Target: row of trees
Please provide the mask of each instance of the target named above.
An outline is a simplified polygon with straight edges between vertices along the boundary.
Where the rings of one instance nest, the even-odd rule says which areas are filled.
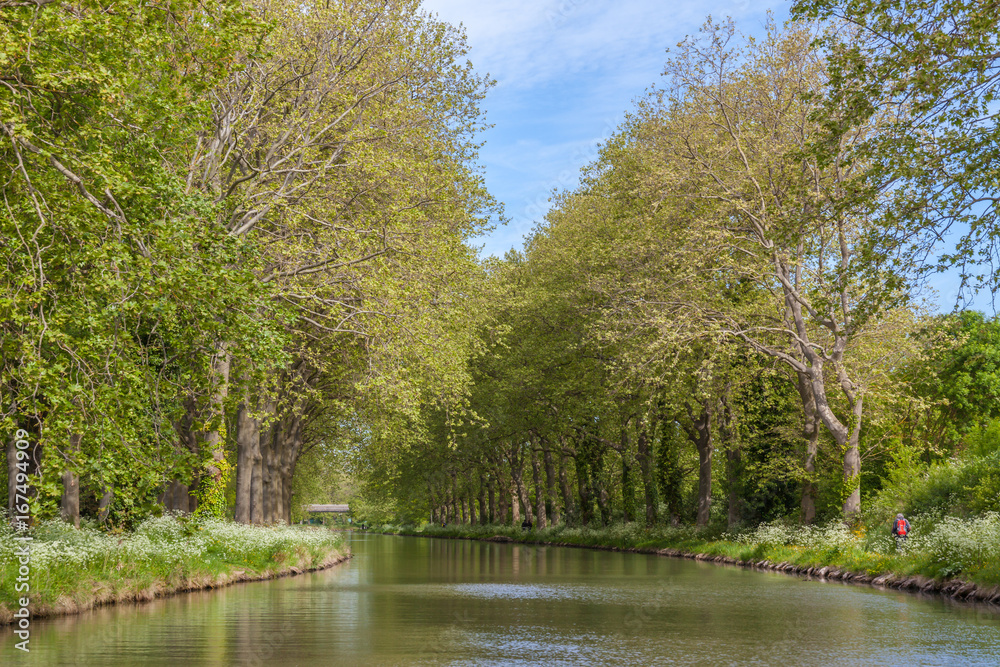
[[[709,23],[670,57],[663,84],[639,102],[573,191],[562,193],[520,253],[479,263],[467,243],[497,211],[475,167],[481,100],[489,85],[466,61],[462,33],[420,12],[418,0],[199,2],[0,0],[0,116],[3,205],[0,209],[0,413],[4,433],[29,432],[30,457],[7,440],[7,507],[29,494],[33,514],[94,515],[124,523],[157,507],[233,515],[243,522],[289,521],[305,494],[321,498],[337,480],[330,467],[345,464],[356,486],[355,508],[366,517],[464,521],[744,523],[786,515],[854,517],[891,461],[942,458],[961,446],[968,429],[993,418],[995,323],[973,315],[929,318],[918,300],[920,283],[937,267],[960,265],[966,288],[995,287],[997,12],[967,0],[926,5],[846,0],[800,0],[794,12],[807,22],[769,26],[763,40],[744,40],[730,23]],[[956,250],[941,249],[950,230]]]
[[[975,314],[932,318],[918,298],[929,271],[956,263],[983,267],[992,255],[995,174],[995,111],[992,107],[997,58],[991,35],[997,23],[973,3],[951,2],[947,7],[850,2],[801,2],[796,11],[837,21],[769,25],[763,40],[742,39],[731,23],[709,22],[673,54],[664,71],[665,83],[639,102],[573,191],[558,194],[553,210],[518,252],[489,267],[491,318],[479,328],[483,349],[471,362],[473,376],[468,423],[457,429],[439,409],[424,411],[426,438],[407,458],[358,462],[369,497],[383,500],[371,513],[441,521],[607,522],[621,520],[739,524],[795,514],[808,523],[820,516],[857,517],[865,494],[877,491],[888,464],[907,447],[932,460],[953,453],[968,430],[994,417],[993,353],[970,360],[971,349],[990,349],[996,325]],[[967,289],[994,284],[995,277],[963,272]],[[942,254],[941,239],[953,227],[958,250]],[[720,478],[726,502],[715,500]]]
[[[160,504],[170,509],[223,513],[233,488],[236,519],[245,522],[290,521],[293,483],[298,458],[365,414],[393,413],[398,424],[422,405],[457,405],[468,373],[463,363],[471,339],[462,308],[482,273],[466,240],[485,229],[496,210],[475,167],[481,100],[490,82],[472,72],[462,33],[422,13],[416,0],[201,2],[197,0],[94,2],[0,2],[0,155],[3,201],[0,211],[0,383],[2,432],[28,431],[31,456],[19,459],[12,437],[7,441],[7,507],[29,494],[35,516],[60,510],[67,520],[78,522],[81,510],[126,521]]]

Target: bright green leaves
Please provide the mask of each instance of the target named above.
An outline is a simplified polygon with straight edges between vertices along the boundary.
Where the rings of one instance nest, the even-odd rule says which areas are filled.
[[[218,3],[207,9],[196,2],[172,2],[171,11],[145,2],[46,4],[5,9],[0,45],[5,64],[5,94],[0,99],[4,141],[0,159],[12,179],[5,183],[0,260],[5,270],[0,287],[5,312],[0,320],[0,385],[5,405],[14,406],[16,424],[37,433],[44,457],[38,486],[42,503],[53,503],[55,481],[64,468],[87,473],[86,490],[99,493],[114,484],[119,507],[147,507],[175,453],[171,422],[179,413],[182,395],[198,385],[200,351],[218,339],[218,327],[226,322],[237,340],[249,337],[234,306],[267,291],[252,279],[257,260],[208,223],[215,204],[188,192],[172,161],[208,122],[206,92],[228,73],[222,53],[255,29],[248,13],[237,3]],[[65,444],[71,433],[83,435],[81,450],[72,452]],[[181,63],[201,63],[195,72]]]
[[[822,41],[830,50],[830,91],[819,118],[827,124],[831,144],[855,131],[873,118],[882,117],[881,131],[867,136],[856,146],[854,160],[867,164],[873,189],[892,190],[892,201],[882,214],[887,224],[906,223],[906,232],[897,235],[901,263],[919,263],[927,270],[956,265],[961,269],[964,290],[995,286],[1000,275],[996,272],[998,211],[996,204],[1000,125],[996,123],[995,95],[1000,76],[1000,53],[997,49],[998,14],[995,3],[955,0],[937,3],[902,3],[878,0],[814,0],[795,3],[794,14],[831,19],[844,29],[832,30]],[[942,235],[954,234],[954,250],[946,250],[939,245]],[[938,259],[924,264],[924,256]]]

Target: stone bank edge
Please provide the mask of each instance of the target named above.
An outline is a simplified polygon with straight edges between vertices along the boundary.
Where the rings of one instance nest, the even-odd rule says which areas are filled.
[[[630,553],[654,554],[661,556],[721,564],[762,571],[778,572],[823,581],[834,581],[928,595],[940,596],[963,602],[990,604],[1000,610],[1000,585],[984,586],[959,579],[937,579],[920,575],[901,575],[890,572],[881,573],[876,575],[829,566],[819,565],[810,566],[766,560],[743,560],[728,556],[671,548],[622,547],[614,545],[593,545],[535,540],[531,539],[515,539],[505,535],[496,535],[489,537],[427,534],[414,530],[399,529],[383,531],[372,531],[396,535],[445,539],[460,539],[504,543],[515,543],[590,549]]]

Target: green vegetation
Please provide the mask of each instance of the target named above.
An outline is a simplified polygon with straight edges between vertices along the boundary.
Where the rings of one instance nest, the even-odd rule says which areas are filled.
[[[486,192],[476,163],[477,133],[484,127],[479,104],[492,82],[473,73],[462,32],[421,11],[417,0],[300,3],[281,0],[161,3],[139,0],[0,4],[0,163],[4,176],[0,240],[0,420],[8,483],[0,493],[8,510],[26,502],[34,519],[87,517],[128,529],[163,508],[265,524],[291,521],[299,504],[329,492],[329,485],[297,484],[306,495],[292,501],[296,471],[314,471],[341,450],[376,437],[405,438],[421,408],[460,410],[482,271],[467,240],[486,230],[499,208]],[[13,434],[24,430],[27,457],[19,459]]]
[[[130,533],[107,533],[86,525],[78,530],[57,520],[44,523],[34,531],[30,549],[30,591],[17,593],[12,586],[18,576],[17,544],[6,520],[0,530],[0,576],[12,585],[0,588],[0,623],[10,622],[12,614],[20,608],[19,598],[30,598],[33,616],[75,612],[103,604],[147,600],[179,591],[225,585],[238,581],[260,579],[327,566],[348,556],[339,534],[324,529],[246,526],[218,520],[165,516],[146,520]]]

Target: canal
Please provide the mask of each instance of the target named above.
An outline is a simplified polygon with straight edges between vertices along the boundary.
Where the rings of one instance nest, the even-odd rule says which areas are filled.
[[[995,610],[906,594],[655,556],[564,548],[356,534],[349,537],[354,559],[324,572],[177,596],[146,604],[105,608],[78,616],[33,621],[29,655],[17,655],[9,629],[0,629],[0,663],[20,665],[168,666],[211,665],[669,665],[1000,665],[1000,617]]]

